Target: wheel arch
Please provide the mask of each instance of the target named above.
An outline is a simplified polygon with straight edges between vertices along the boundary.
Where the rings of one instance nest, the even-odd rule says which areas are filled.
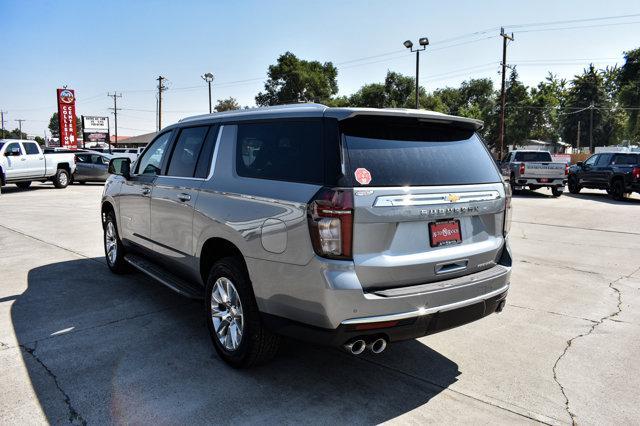
[[[106,215],[110,212],[114,213],[114,217],[116,218],[116,225],[117,223],[117,216],[116,212],[115,207],[110,201],[103,201],[101,207],[101,221],[103,228],[104,229],[106,221]]]
[[[69,164],[70,163],[64,162],[62,163],[58,163],[57,165],[57,169],[55,170],[58,170],[62,169],[66,171],[71,175],[71,168]]]
[[[205,241],[200,251],[199,260],[199,270],[202,282],[206,284],[208,274],[211,268],[216,261],[225,257],[236,257],[241,261],[242,265],[247,273],[248,275],[248,270],[244,256],[238,247],[230,241],[226,239],[218,237],[211,237]]]

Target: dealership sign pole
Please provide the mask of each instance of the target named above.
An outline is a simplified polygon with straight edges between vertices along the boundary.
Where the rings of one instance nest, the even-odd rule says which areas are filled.
[[[64,88],[62,89],[57,89],[57,96],[59,120],[59,131],[60,147],[73,148],[77,147],[77,142],[76,137],[77,133],[75,117],[76,117],[75,106],[75,97],[74,90]]]

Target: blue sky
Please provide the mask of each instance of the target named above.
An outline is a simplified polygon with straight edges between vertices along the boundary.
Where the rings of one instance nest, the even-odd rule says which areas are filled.
[[[430,89],[456,85],[468,78],[491,77],[499,85],[498,73],[501,49],[498,27],[505,26],[517,38],[509,47],[509,62],[515,64],[524,83],[533,86],[550,71],[569,79],[591,62],[601,67],[622,62],[622,51],[640,47],[640,16],[538,26],[517,26],[525,24],[640,14],[638,1],[592,0],[568,1],[385,1],[124,1],[34,1],[0,0],[0,14],[3,60],[0,69],[0,109],[7,111],[5,127],[17,128],[16,119],[25,119],[22,130],[41,136],[56,108],[55,89],[65,84],[76,90],[78,115],[106,115],[112,101],[105,95],[115,90],[124,93],[119,102],[119,134],[134,135],[155,130],[155,78],[161,74],[170,80],[163,98],[163,126],[183,117],[208,111],[206,86],[199,76],[206,72],[214,72],[213,100],[234,96],[243,105],[254,105],[254,95],[263,88],[267,67],[287,50],[305,59],[331,61],[338,66],[340,94],[351,94],[364,84],[383,80],[388,69],[411,75],[415,73],[415,56],[405,52],[402,41],[427,36],[432,44],[421,57],[421,84]],[[467,37],[448,41],[462,35]]]

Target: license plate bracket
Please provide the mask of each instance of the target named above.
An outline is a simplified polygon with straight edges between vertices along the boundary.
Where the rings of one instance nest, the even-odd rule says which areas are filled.
[[[461,229],[459,220],[445,220],[443,221],[432,222],[428,224],[429,234],[429,238],[431,247],[436,247],[459,244],[462,242]]]

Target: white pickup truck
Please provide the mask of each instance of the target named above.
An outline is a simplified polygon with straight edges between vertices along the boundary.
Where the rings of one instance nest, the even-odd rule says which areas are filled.
[[[12,183],[22,189],[28,188],[33,180],[43,182],[51,180],[56,188],[64,188],[69,184],[75,170],[75,154],[62,152],[44,153],[37,142],[27,140],[0,139],[0,186]]]
[[[546,151],[522,150],[516,150],[509,153],[500,164],[501,174],[508,179],[513,192],[517,192],[526,186],[533,191],[542,187],[549,187],[554,197],[562,196],[567,180],[569,167],[567,163],[559,162],[553,162],[550,152]]]

